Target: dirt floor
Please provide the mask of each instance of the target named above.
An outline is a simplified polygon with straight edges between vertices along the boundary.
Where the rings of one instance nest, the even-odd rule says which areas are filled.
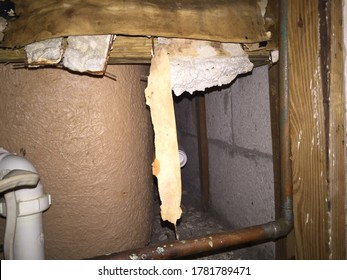
[[[187,200],[183,200],[182,208],[183,212],[182,217],[177,226],[177,230],[180,240],[190,239],[205,235],[226,231],[232,229],[227,225],[214,214],[208,211],[204,212],[198,209],[197,205],[190,205]],[[154,244],[176,240],[175,231],[170,223],[164,222],[160,219],[159,199],[157,198],[155,201],[153,224],[153,231],[151,240],[151,244]],[[233,250],[229,249],[222,251],[212,252],[197,256],[189,256],[184,259],[219,260],[229,260],[252,259],[256,259],[259,257],[253,253],[251,248]]]

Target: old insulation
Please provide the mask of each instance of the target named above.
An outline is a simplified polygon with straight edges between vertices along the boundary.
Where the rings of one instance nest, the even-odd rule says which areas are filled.
[[[63,59],[62,63],[64,67],[76,72],[87,72],[92,74],[103,75],[106,69],[110,51],[113,42],[116,36],[114,35],[97,35],[93,36],[69,36],[66,41],[67,45],[64,50],[64,37],[49,39],[33,43],[25,46],[26,57],[26,61],[29,67],[36,67],[48,65],[54,65],[59,63]]]
[[[15,0],[17,18],[9,22],[9,26],[5,31],[5,41],[1,43],[3,47],[20,47],[34,42],[52,38],[79,35],[122,34],[139,36],[155,36],[199,39],[226,42],[238,42],[247,43],[264,41],[268,40],[262,15],[261,10],[256,1],[250,0],[202,0],[198,1],[194,0],[180,1],[169,0],[165,1],[159,0],[144,1],[140,0],[122,1],[106,0],[102,1],[96,0],[68,0],[64,1],[50,0],[33,0],[29,1]]]
[[[163,46],[159,45],[155,50],[155,54],[151,61],[150,74],[148,78],[148,85],[145,91],[146,103],[150,108],[151,115],[155,137],[155,159],[153,163],[153,174],[158,178],[158,188],[161,201],[161,216],[164,221],[166,220],[174,224],[181,216],[182,211],[180,206],[181,202],[181,177],[176,127],[170,77],[170,65],[167,51]]]
[[[172,94],[172,90],[178,95],[186,91],[191,93],[195,91],[218,85],[218,86],[229,83],[239,74],[251,71],[253,66],[239,44],[230,44],[184,39],[167,39],[159,38],[151,64],[148,86],[145,91],[146,102],[150,107],[153,126],[155,134],[155,159],[153,163],[153,173],[158,179],[158,186],[161,203],[161,215],[163,220],[167,220],[174,224],[181,216],[181,178],[177,137],[175,118]]]
[[[3,35],[4,36],[3,32],[5,29],[7,25],[7,21],[2,17],[0,17],[0,43],[3,39]]]
[[[42,41],[36,42],[25,46],[26,57],[28,66],[31,67],[37,67],[41,65],[52,65],[57,64],[61,61],[63,54],[63,38],[55,38],[53,39],[49,39]]]
[[[182,39],[172,38],[168,39],[164,38],[158,38],[158,43],[164,45],[169,54],[171,79],[171,88],[177,96],[185,92],[192,93],[196,91],[203,91],[207,88],[228,84],[235,79],[237,75],[249,72],[253,69],[253,65],[250,61],[247,54],[242,48],[240,44],[215,42],[199,40]]]
[[[64,67],[71,69],[73,71],[82,72],[86,72],[90,73],[104,75],[107,65],[107,61],[109,56],[109,52],[113,42],[115,36],[111,35],[97,35],[95,36],[68,36],[67,41],[68,45],[66,50],[65,50],[63,62]]]

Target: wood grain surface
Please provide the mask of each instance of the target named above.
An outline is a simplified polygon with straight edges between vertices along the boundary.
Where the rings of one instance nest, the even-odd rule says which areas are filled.
[[[292,149],[294,200],[294,221],[296,244],[296,259],[319,259],[342,258],[344,254],[344,230],[344,180],[343,169],[344,165],[343,154],[343,126],[342,77],[341,22],[341,14],[342,6],[341,1],[330,1],[332,6],[321,7],[319,1],[312,0],[306,1],[295,0],[289,2],[289,56],[290,122]],[[326,22],[322,21],[322,9],[326,16]]]

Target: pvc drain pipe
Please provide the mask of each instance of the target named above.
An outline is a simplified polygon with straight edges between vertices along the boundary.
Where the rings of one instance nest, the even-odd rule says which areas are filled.
[[[4,149],[0,148],[0,185],[8,189],[13,189],[15,188],[19,189],[5,194],[5,199],[1,199],[0,204],[0,215],[6,217],[6,224],[4,248],[5,254],[5,258],[10,259],[27,260],[31,259],[36,260],[40,260],[45,258],[44,251],[44,238],[42,222],[42,212],[49,208],[51,201],[51,196],[43,193],[43,187],[39,180],[36,169],[29,161],[22,157],[10,153]],[[35,174],[37,175],[36,182],[34,178]]]

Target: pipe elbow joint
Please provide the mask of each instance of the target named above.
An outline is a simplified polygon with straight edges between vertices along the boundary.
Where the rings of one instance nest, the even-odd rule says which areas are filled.
[[[289,234],[292,229],[294,224],[293,219],[293,207],[292,198],[288,198],[283,201],[281,207],[281,214],[280,218],[276,220],[265,225],[265,229],[266,235],[270,238],[275,240],[284,237]]]
[[[279,219],[269,223],[264,226],[265,233],[268,238],[276,240],[277,239],[284,237],[290,233],[290,232],[293,228],[293,219],[288,219],[283,217]]]
[[[11,153],[0,147],[0,177],[4,191],[13,189],[17,186],[27,186],[27,188],[23,188],[16,190],[16,195],[18,206],[18,216],[25,216],[37,213],[43,212],[48,209],[51,204],[51,198],[49,194],[44,194],[42,185],[39,180],[39,176],[35,168],[31,162],[20,156]],[[0,216],[6,216],[6,203],[2,199],[0,202]]]
[[[14,154],[9,153],[9,152],[2,148],[0,148],[0,171],[17,169],[21,170],[25,170],[33,172],[37,172],[34,166],[33,166],[31,162],[24,158]]]
[[[42,220],[42,213],[50,207],[51,203],[51,198],[49,194],[44,194],[42,184],[35,168],[31,162],[24,158],[11,153],[0,147],[0,188],[1,192],[7,192],[0,201],[0,215],[6,217],[6,224],[4,242],[4,254],[6,259],[20,259],[24,260],[33,259],[44,259],[44,238]]]

